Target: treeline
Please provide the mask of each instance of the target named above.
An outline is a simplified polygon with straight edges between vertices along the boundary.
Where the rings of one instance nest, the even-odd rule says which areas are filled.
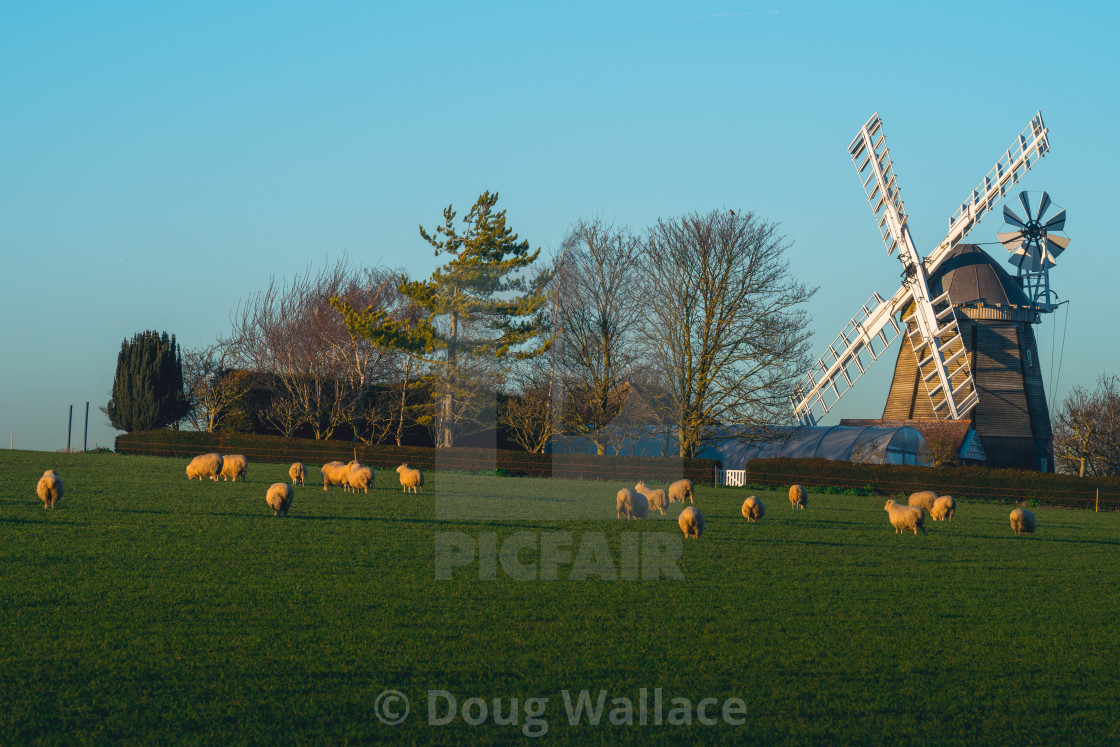
[[[795,279],[785,257],[790,245],[775,225],[746,212],[720,211],[669,218],[638,232],[597,219],[577,221],[551,255],[533,249],[510,228],[496,194],[484,193],[461,220],[449,205],[437,227],[419,233],[446,262],[427,279],[413,280],[398,268],[355,266],[345,257],[317,270],[309,269],[249,294],[231,314],[231,329],[211,345],[181,352],[183,411],[177,421],[113,423],[124,431],[186,424],[199,432],[272,434],[317,439],[355,439],[370,445],[450,447],[467,444],[510,446],[529,452],[591,450],[601,454],[661,453],[691,457],[730,427],[745,432],[790,420],[787,392],[808,363],[809,319],[802,307],[815,291]]]

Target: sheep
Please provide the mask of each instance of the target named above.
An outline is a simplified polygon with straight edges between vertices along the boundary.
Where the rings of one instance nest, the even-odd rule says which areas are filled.
[[[930,512],[931,518],[935,521],[947,521],[951,522],[955,511],[956,504],[954,498],[948,495],[937,497]]]
[[[411,492],[416,493],[418,490],[421,494],[423,491],[424,478],[421,470],[410,468],[406,462],[395,469],[399,474],[402,487],[402,492],[408,492],[411,488]]]
[[[650,489],[644,481],[639,481],[636,485],[634,489],[643,495],[647,500],[649,510],[658,510],[663,516],[665,513],[664,509],[668,504],[668,498],[665,490],[661,489]]]
[[[703,515],[699,510],[693,506],[688,506],[681,513],[678,520],[679,525],[686,538],[690,537],[694,537],[698,538],[703,533],[705,528]]]
[[[741,511],[744,518],[751,522],[756,522],[764,516],[765,512],[765,504],[755,496],[751,495],[743,503]]]
[[[223,456],[214,452],[197,456],[191,460],[186,469],[186,474],[189,481],[197,476],[200,482],[204,476],[216,482],[218,481],[223,468]]]
[[[917,535],[919,529],[926,533],[924,522],[924,509],[918,506],[903,506],[892,500],[888,500],[885,505],[884,510],[888,512],[890,521],[895,529],[895,533],[910,531]]]
[[[351,490],[356,493],[360,489],[367,493],[374,483],[374,474],[371,468],[363,466],[358,466],[350,469],[348,476],[348,484]]]
[[[361,468],[361,463],[355,459],[346,464],[348,470],[342,484],[344,492],[357,492],[357,489],[350,484],[350,475],[356,470]]]
[[[807,494],[805,490],[801,485],[795,484],[790,487],[789,492],[789,500],[793,509],[805,509],[807,506]]]
[[[1010,512],[1010,521],[1012,529],[1017,536],[1024,534],[1033,534],[1037,525],[1035,515],[1030,511],[1023,508],[1017,508]]]
[[[324,465],[321,469],[324,485],[323,489],[325,493],[329,486],[343,486],[345,490],[347,486],[347,480],[350,468],[350,464],[345,464],[339,461],[333,461]]]
[[[286,516],[291,505],[294,495],[294,490],[292,486],[282,482],[272,484],[266,494],[266,502],[270,508],[274,510],[274,516],[282,515]]]
[[[58,474],[53,470],[47,470],[38,481],[36,491],[39,498],[43,501],[44,509],[53,509],[58,501],[62,498],[64,491],[64,486]]]
[[[236,482],[239,476],[244,481],[246,476],[247,466],[247,461],[244,455],[222,455],[223,462],[221,472],[221,476],[224,481],[228,477],[231,481]]]
[[[694,503],[693,496],[693,482],[688,479],[681,479],[671,484],[668,491],[669,501],[684,503],[686,497],[690,503]]]
[[[921,491],[910,494],[908,501],[908,505],[914,507],[920,507],[927,512],[932,512],[933,506],[938,496],[934,491]]]
[[[616,494],[616,514],[618,519],[644,519],[648,517],[649,505],[648,499],[642,494],[628,488],[623,488]]]
[[[300,462],[295,462],[290,467],[288,473],[292,481],[293,486],[297,484],[301,485],[305,484],[306,473],[306,469],[304,464]]]

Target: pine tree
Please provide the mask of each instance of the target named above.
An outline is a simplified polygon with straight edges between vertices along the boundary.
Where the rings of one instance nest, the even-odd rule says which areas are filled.
[[[444,224],[431,233],[420,225],[420,235],[434,247],[436,257],[447,253],[453,258],[426,280],[412,281],[402,277],[398,290],[426,315],[421,322],[395,320],[379,310],[360,312],[343,303],[334,303],[345,314],[352,333],[365,335],[380,346],[401,349],[434,365],[437,372],[436,447],[450,447],[453,443],[457,401],[484,382],[465,381],[461,373],[470,358],[495,360],[533,357],[547,349],[547,343],[533,345],[546,325],[540,313],[545,299],[543,288],[549,277],[544,271],[528,277],[523,274],[537,260],[541,249],[531,252],[529,242],[523,241],[507,226],[505,210],[495,210],[498,193],[484,192],[463,219],[464,229],[455,228],[456,213],[450,205],[443,212]],[[442,350],[442,358],[432,355]]]
[[[174,336],[154,331],[145,331],[123,341],[119,355],[110,400],[104,410],[114,428],[128,432],[154,429],[177,425],[187,413],[189,404],[184,392],[180,352]]]

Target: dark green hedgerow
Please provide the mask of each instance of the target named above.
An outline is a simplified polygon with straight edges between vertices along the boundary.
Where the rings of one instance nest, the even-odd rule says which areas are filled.
[[[417,469],[479,473],[507,476],[666,482],[685,477],[697,483],[712,483],[719,460],[587,455],[583,454],[531,454],[521,451],[475,448],[434,449],[427,447],[370,446],[345,441],[315,440],[253,434],[225,434],[163,429],[130,433],[117,437],[116,450],[123,454],[188,458],[207,452],[242,453],[252,462],[288,463],[303,460],[309,467],[335,460],[348,461],[355,458],[371,467],[391,469],[405,462]]]
[[[972,500],[1006,503],[1030,503],[1094,509],[1120,511],[1120,478],[1080,478],[1075,476],[1007,469],[993,469],[977,467],[937,468],[915,466],[862,464],[822,459],[780,459],[752,459],[746,466],[746,479],[755,483],[779,486],[798,483],[817,488],[823,492],[860,491],[873,490],[885,495],[930,490]]]

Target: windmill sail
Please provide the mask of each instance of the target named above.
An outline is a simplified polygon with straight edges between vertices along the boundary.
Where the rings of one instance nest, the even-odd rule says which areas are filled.
[[[927,271],[912,241],[881,120],[877,114],[865,124],[849,149],[878,222],[889,253],[897,252],[904,266],[914,311],[904,320],[929,395],[934,403],[934,410],[940,418],[961,418],[975,403],[975,391],[951,301],[947,296],[934,300],[930,294]]]

